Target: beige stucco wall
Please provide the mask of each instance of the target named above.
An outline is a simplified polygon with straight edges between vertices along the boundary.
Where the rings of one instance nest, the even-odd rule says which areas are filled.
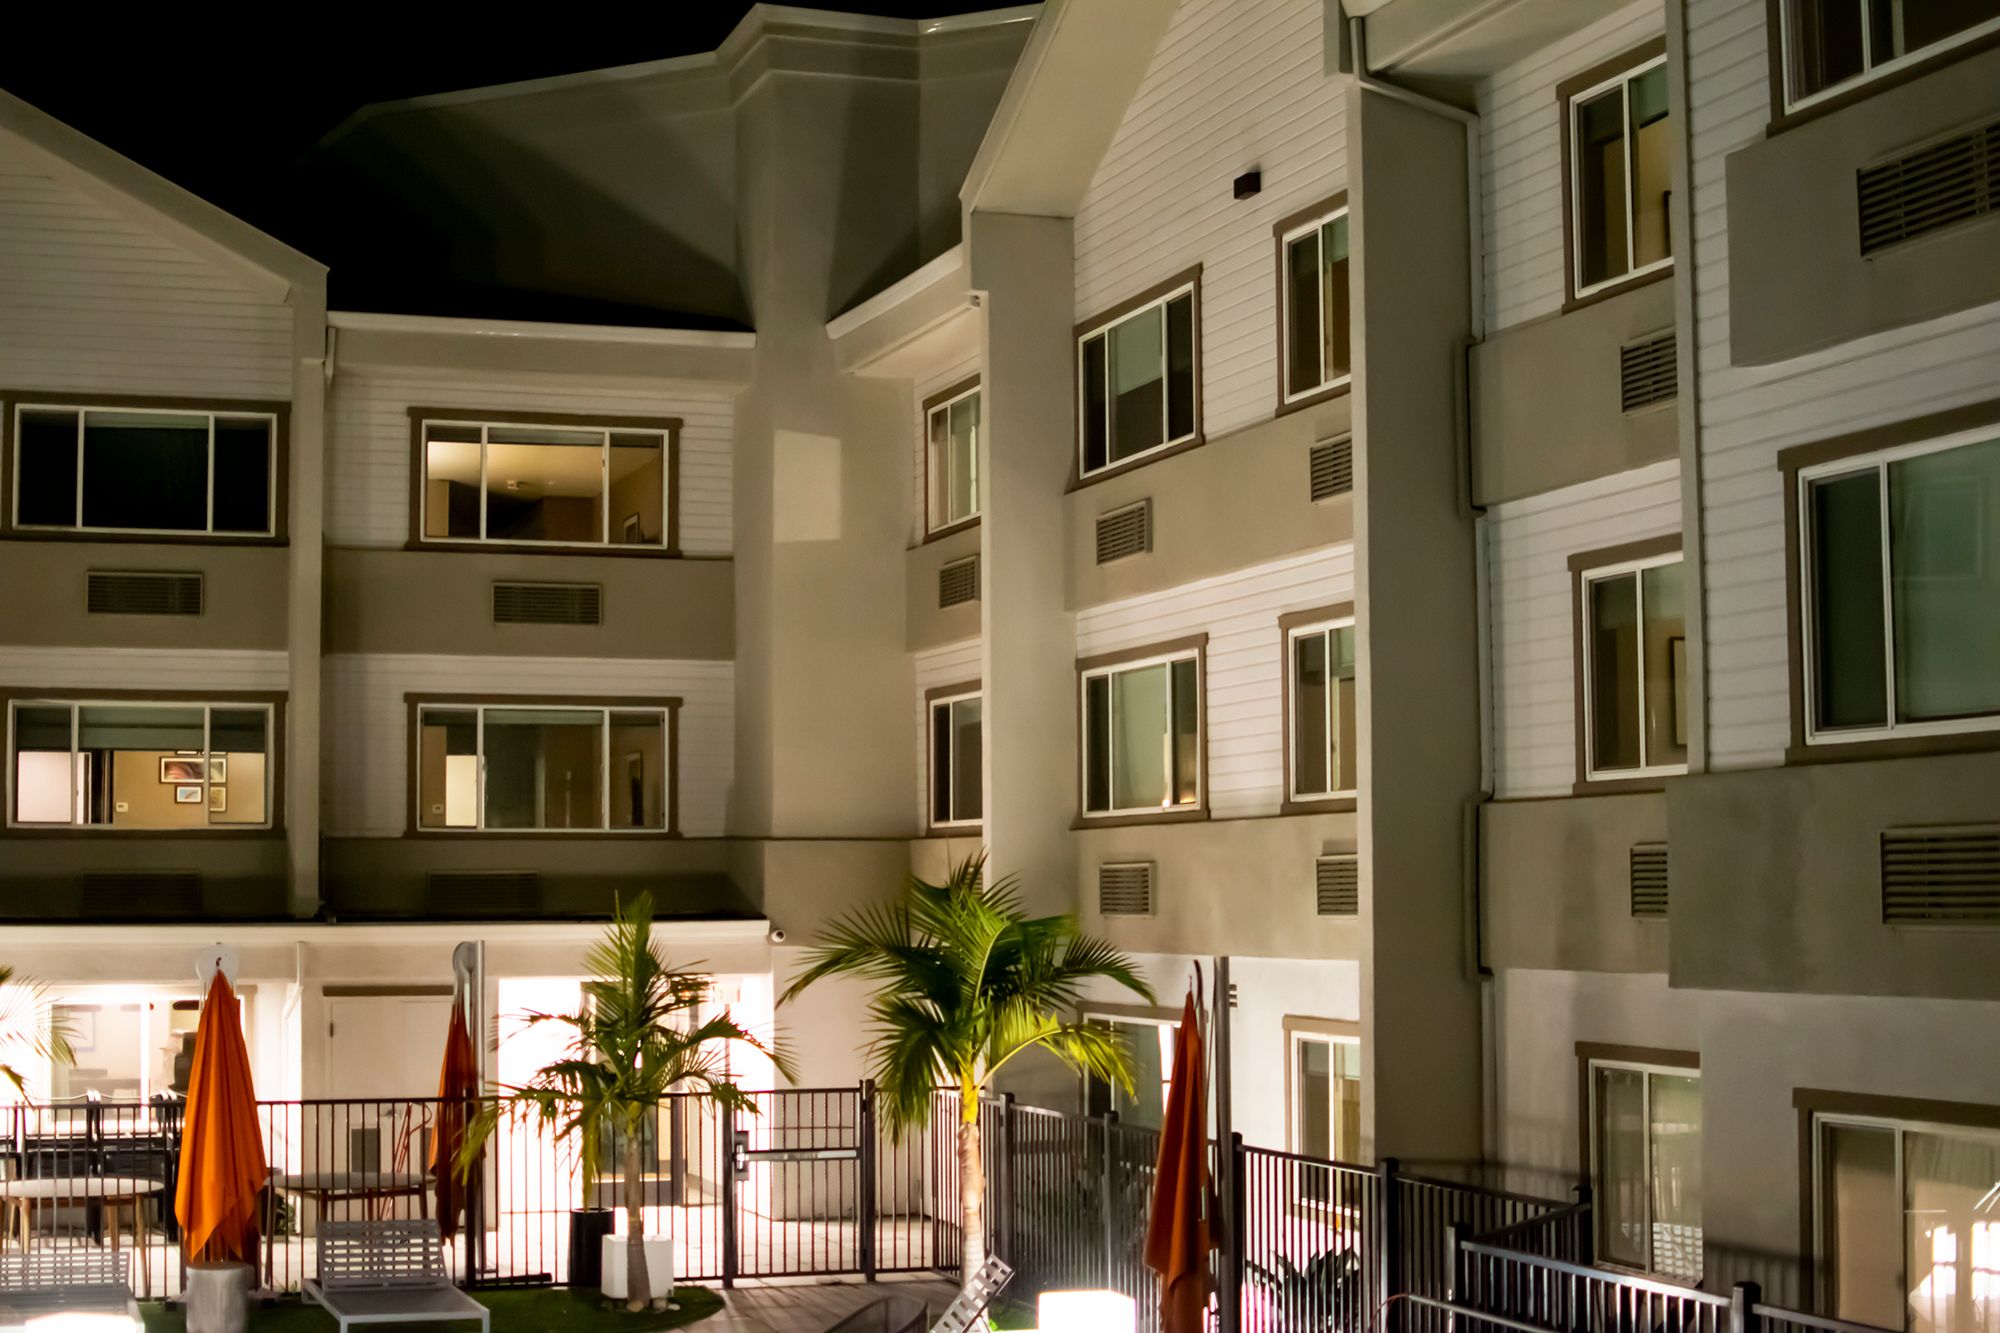
[[[1485,963],[1495,968],[1546,968],[1665,974],[1669,928],[1663,919],[1633,919],[1630,909],[1629,853],[1634,844],[1666,842],[1665,799],[1656,793],[1634,794],[1489,803],[1481,808],[1482,901]]]

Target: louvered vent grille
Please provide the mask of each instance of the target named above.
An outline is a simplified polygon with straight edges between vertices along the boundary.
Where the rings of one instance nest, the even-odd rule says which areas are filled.
[[[1108,916],[1151,916],[1154,909],[1154,865],[1150,862],[1102,863],[1098,871],[1099,913]]]
[[[1309,455],[1311,500],[1318,501],[1351,492],[1353,487],[1352,438],[1341,438],[1316,443],[1310,447]]]
[[[1969,924],[2000,925],[2000,825],[1890,829],[1881,831],[1881,881],[1884,922],[1895,924]]]
[[[1668,913],[1668,850],[1665,844],[1637,844],[1630,849],[1629,860],[1630,912],[1634,918],[1664,918]]]
[[[428,908],[431,915],[459,918],[484,918],[531,915],[539,908],[539,875],[533,871],[431,871],[428,877]]]
[[[942,565],[938,572],[938,604],[941,609],[979,600],[979,561],[976,555]]]
[[[1863,169],[1857,173],[1860,250],[1864,256],[1949,226],[2000,211],[2000,121],[1994,121]]]
[[[80,879],[82,913],[88,917],[121,920],[147,920],[193,916],[199,913],[201,876],[193,870],[83,872]]]
[[[1323,916],[1347,917],[1358,915],[1358,858],[1353,855],[1320,856],[1315,862],[1317,914]]]
[[[1145,500],[1099,516],[1096,521],[1096,563],[1102,565],[1129,557],[1147,553],[1152,550],[1151,500]]]
[[[1621,405],[1626,414],[1652,406],[1674,401],[1677,393],[1676,336],[1670,331],[1620,347]]]
[[[178,573],[90,571],[87,577],[87,612],[93,614],[200,616],[203,609],[203,576],[199,573]]]
[[[567,625],[599,625],[602,618],[602,589],[596,584],[518,582],[495,582],[493,586],[493,621],[498,624]]]

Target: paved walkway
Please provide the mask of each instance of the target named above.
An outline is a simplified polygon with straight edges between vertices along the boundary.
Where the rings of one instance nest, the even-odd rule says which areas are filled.
[[[740,1287],[724,1292],[725,1308],[720,1314],[691,1326],[699,1333],[823,1333],[830,1324],[882,1297],[893,1294],[913,1296],[929,1303],[935,1313],[940,1313],[957,1292],[955,1284],[926,1277],[922,1279],[886,1279],[874,1284],[854,1282],[810,1283],[777,1283]]]

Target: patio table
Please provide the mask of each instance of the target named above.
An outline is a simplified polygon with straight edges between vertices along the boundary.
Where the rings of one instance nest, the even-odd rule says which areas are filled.
[[[150,1297],[150,1266],[145,1260],[148,1238],[143,1202],[164,1188],[162,1181],[136,1177],[65,1176],[0,1180],[0,1201],[9,1210],[11,1227],[1,1230],[15,1230],[24,1251],[32,1245],[32,1210],[39,1203],[59,1204],[96,1203],[107,1209],[107,1229],[114,1255],[119,1249],[118,1208],[130,1207],[135,1251],[140,1255],[142,1294]]]

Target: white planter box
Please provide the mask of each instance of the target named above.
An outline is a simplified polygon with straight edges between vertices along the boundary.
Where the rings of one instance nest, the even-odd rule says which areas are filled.
[[[651,1297],[657,1300],[671,1295],[674,1283],[674,1242],[672,1236],[647,1236],[643,1240]],[[627,1297],[628,1237],[615,1234],[602,1237],[601,1245],[602,1293],[606,1298],[622,1300]]]

